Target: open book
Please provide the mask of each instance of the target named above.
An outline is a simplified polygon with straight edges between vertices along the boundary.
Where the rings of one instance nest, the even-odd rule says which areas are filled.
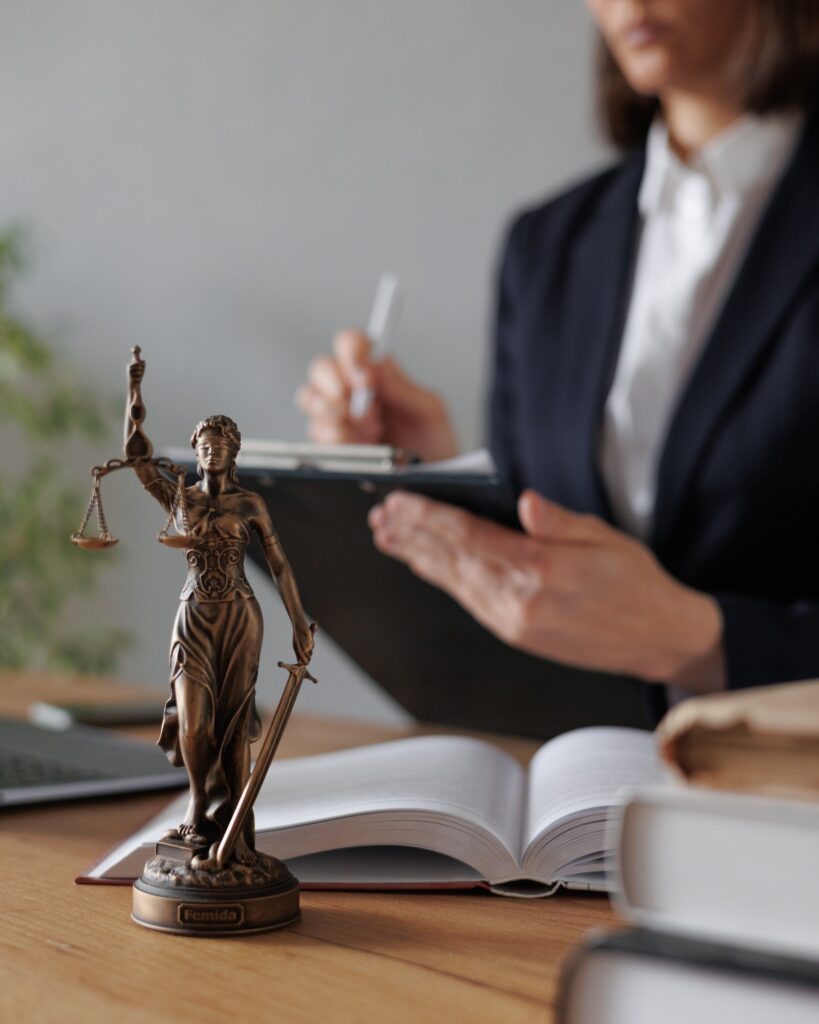
[[[306,888],[469,888],[481,885],[509,895],[547,896],[560,887],[605,890],[609,851],[605,848],[606,816],[622,787],[658,781],[664,776],[652,733],[613,727],[593,727],[558,736],[539,749],[526,772],[511,756],[483,741],[463,737],[426,736],[273,763],[255,805],[258,849],[284,860]],[[156,839],[183,819],[184,796],[110,853],[78,882],[130,881],[139,875]]]

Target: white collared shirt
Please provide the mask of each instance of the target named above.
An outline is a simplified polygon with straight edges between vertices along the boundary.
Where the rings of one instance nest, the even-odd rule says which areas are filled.
[[[762,118],[747,114],[710,141],[686,164],[670,148],[664,123],[656,121],[649,132],[645,169],[638,199],[642,225],[630,300],[614,379],[605,406],[600,447],[601,469],[617,523],[634,535],[646,540],[651,530],[658,463],[674,408],[728,293],[769,198],[794,149],[803,118],[790,114]]]

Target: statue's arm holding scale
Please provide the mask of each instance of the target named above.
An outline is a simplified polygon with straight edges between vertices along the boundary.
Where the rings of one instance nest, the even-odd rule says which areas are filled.
[[[164,477],[157,467],[149,461],[153,454],[153,445],[145,433],[142,425],[145,419],[146,412],[141,393],[141,384],[145,370],[145,362],[140,357],[140,347],[134,347],[132,360],[128,367],[129,379],[129,392],[126,404],[124,431],[124,454],[127,460],[134,460],[133,469],[145,488],[169,512],[174,506],[176,491],[175,485]]]

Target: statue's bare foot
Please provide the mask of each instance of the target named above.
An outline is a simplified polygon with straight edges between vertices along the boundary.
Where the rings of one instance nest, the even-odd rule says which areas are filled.
[[[245,840],[241,839],[237,841],[231,858],[240,864],[248,866],[252,866],[256,864],[258,859],[256,852],[250,848]]]
[[[180,834],[185,835],[198,832],[197,823],[201,823],[205,816],[205,801],[203,796],[195,795],[192,791],[183,822],[179,828]]]
[[[184,824],[164,832],[163,839],[179,840],[194,846],[200,846],[207,843],[207,837],[201,834],[195,825],[186,825]]]
[[[200,833],[197,823],[191,823],[185,822],[180,825],[176,831],[179,836],[187,841],[198,844],[207,842],[206,838]]]
[[[176,838],[192,844],[199,845],[206,843],[207,839],[200,826],[204,817],[204,800],[192,795],[189,802],[183,822],[176,828],[167,832],[164,838]]]

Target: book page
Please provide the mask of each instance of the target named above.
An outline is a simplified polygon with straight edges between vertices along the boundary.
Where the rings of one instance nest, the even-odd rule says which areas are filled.
[[[524,830],[524,866],[536,872],[536,877],[552,880],[567,874],[567,868],[574,866],[577,870],[568,872],[572,877],[601,872],[605,866],[604,834],[607,811],[616,801],[618,791],[625,787],[660,781],[665,776],[653,732],[614,727],[592,727],[573,731],[555,738],[539,750],[530,763],[527,808]]]
[[[500,863],[509,875],[516,870],[525,810],[525,772],[510,755],[484,742],[460,737],[430,736],[417,737],[310,757],[274,761],[254,807],[259,848],[286,859],[328,850],[370,845],[414,846],[454,857],[475,868],[484,877],[497,872]],[[92,877],[116,877],[119,863],[134,863],[133,850],[156,841],[165,830],[179,824],[186,804],[183,796],[91,871]]]

